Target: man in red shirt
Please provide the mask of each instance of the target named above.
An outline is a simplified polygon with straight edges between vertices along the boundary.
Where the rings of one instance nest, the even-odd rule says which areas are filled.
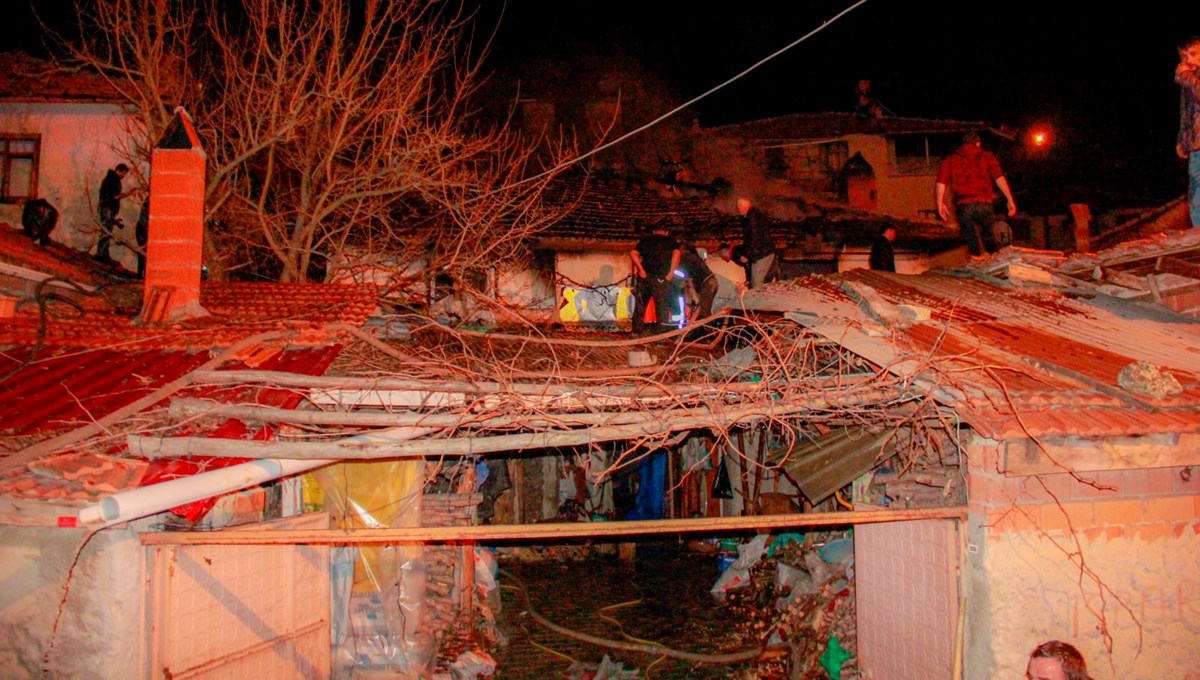
[[[981,147],[979,133],[971,131],[964,134],[962,146],[941,163],[936,182],[936,202],[939,215],[943,220],[949,220],[949,210],[945,202],[947,187],[953,195],[957,222],[972,255],[977,256],[997,251],[992,230],[995,217],[992,205],[996,195],[993,186],[998,187],[1007,201],[1007,216],[1015,216],[1017,209],[1009,185],[995,156]]]

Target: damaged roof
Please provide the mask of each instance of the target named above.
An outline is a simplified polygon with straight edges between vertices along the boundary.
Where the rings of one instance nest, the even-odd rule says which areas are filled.
[[[6,397],[0,409],[0,467],[0,496],[71,504],[94,500],[103,495],[242,462],[239,458],[190,457],[185,459],[147,460],[127,456],[123,437],[117,435],[23,463],[22,450],[97,421],[175,384],[180,388],[168,396],[188,396],[293,409],[302,397],[297,391],[266,387],[228,388],[185,385],[188,374],[249,337],[263,338],[230,356],[221,368],[227,370],[250,368],[320,376],[341,351],[342,338],[335,328],[339,325],[361,326],[375,308],[378,290],[370,286],[203,282],[200,302],[210,315],[171,326],[140,324],[136,318],[141,284],[124,284],[73,299],[26,300],[0,328],[0,389]],[[252,428],[234,419],[189,426],[193,435],[217,438],[253,439],[271,434],[271,428]],[[211,500],[179,509],[181,515],[197,520],[211,505]]]
[[[979,271],[942,272],[911,276],[856,270],[845,274],[784,282],[747,295],[747,308],[780,312],[872,362],[920,385],[986,437],[998,440],[1082,436],[1101,437],[1200,432],[1200,322],[1155,305],[1072,288],[1030,284],[1027,280],[1003,280]]]
[[[661,226],[699,246],[711,248],[723,242],[737,243],[742,238],[741,216],[720,209],[722,204],[731,204],[731,199],[709,189],[626,178],[568,174],[556,180],[547,192],[546,201],[568,207],[566,217],[538,234],[538,247],[562,250],[599,250],[623,252],[630,250],[639,238]],[[809,248],[813,237],[832,244],[869,245],[885,224],[897,228],[896,248],[908,251],[938,252],[960,245],[962,241],[957,229],[940,221],[911,219],[812,201],[790,200],[785,208],[792,218],[772,220],[771,228],[778,246],[784,250]]]

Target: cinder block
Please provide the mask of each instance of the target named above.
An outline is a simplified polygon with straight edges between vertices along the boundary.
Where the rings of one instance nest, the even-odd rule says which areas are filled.
[[[1127,499],[1123,500],[1110,500],[1096,501],[1093,506],[1094,519],[1096,526],[1117,525],[1127,525],[1136,524],[1142,521],[1142,501],[1138,499]]]
[[[1010,506],[1003,509],[988,512],[988,523],[989,531],[1000,533],[1009,531],[1020,532],[1036,532],[1039,528],[1039,515],[1037,506]]]
[[[1121,471],[1101,471],[1092,473],[1079,473],[1080,480],[1074,480],[1071,490],[1071,499],[1079,499],[1110,498],[1123,494],[1122,486],[1126,480]]]
[[[1177,476],[1179,468],[1154,468],[1147,470],[1148,488],[1147,493],[1154,494],[1172,494],[1175,490],[1175,480]]]
[[[1173,497],[1148,498],[1144,500],[1143,517],[1145,521],[1152,522],[1188,521],[1196,518],[1195,498],[1191,496],[1171,496]]]
[[[1079,484],[1071,475],[1064,473],[1058,474],[1046,474],[1029,477],[1024,479],[1022,484],[1023,498],[1033,501],[1040,502],[1066,501],[1071,499],[1074,487]]]
[[[1081,530],[1093,527],[1093,504],[1089,502],[1073,502],[1057,504],[1048,504],[1041,506],[1040,528],[1045,531],[1058,531]]]
[[[1133,533],[1139,540],[1146,541],[1153,541],[1165,539],[1174,535],[1173,525],[1165,522],[1157,522],[1138,525],[1135,529]]]

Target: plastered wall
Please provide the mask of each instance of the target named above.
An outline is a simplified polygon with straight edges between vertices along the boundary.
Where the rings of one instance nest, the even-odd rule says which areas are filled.
[[[41,135],[38,187],[39,197],[46,199],[60,211],[59,223],[51,239],[80,250],[94,247],[98,232],[97,206],[99,185],[106,172],[124,159],[125,141],[128,137],[125,119],[115,104],[32,104],[0,103],[0,131],[7,134],[32,133]],[[115,233],[111,256],[130,269],[136,269],[136,255],[121,245],[122,239],[134,242],[134,228],[142,202],[139,195],[123,199],[120,214],[126,228]],[[0,219],[14,226],[20,226],[22,204],[0,204]],[[137,168],[124,181],[126,191],[136,185]]]
[[[139,677],[144,604],[143,585],[144,550],[134,533],[125,529],[108,529],[97,534],[87,543],[71,575],[68,594],[57,634],[51,635],[69,570],[76,551],[87,534],[81,529],[0,526],[0,677],[8,679],[31,678],[88,678],[122,680]]]
[[[1084,655],[1095,680],[1200,679],[1200,499],[1200,475],[1179,467],[1080,473],[1081,481],[1066,473],[1012,478],[997,473],[995,445],[974,445],[971,450],[969,540],[966,557],[967,629],[966,678],[1021,678],[1029,651],[1047,639],[1061,639],[1076,645]],[[1111,655],[1104,635],[1111,636]]]

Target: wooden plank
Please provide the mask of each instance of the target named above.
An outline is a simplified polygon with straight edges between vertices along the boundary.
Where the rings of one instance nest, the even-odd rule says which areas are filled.
[[[966,520],[967,509],[964,505],[938,508],[885,510],[708,518],[666,519],[662,520],[439,527],[424,527],[385,529],[273,530],[252,529],[199,532],[149,532],[139,534],[143,545],[198,544],[333,544],[344,545],[422,543],[453,543],[463,541],[559,540],[569,538],[593,538],[705,532],[711,533],[815,527],[844,526],[873,523],[932,519]]]
[[[1071,471],[1080,472],[1186,466],[1200,465],[1200,434],[1195,433],[1179,434],[1158,434],[1133,437],[1105,437],[1095,438],[1073,437],[1040,440],[1022,439],[1005,441],[1002,451],[1001,471],[1010,476],[1023,476]]]

